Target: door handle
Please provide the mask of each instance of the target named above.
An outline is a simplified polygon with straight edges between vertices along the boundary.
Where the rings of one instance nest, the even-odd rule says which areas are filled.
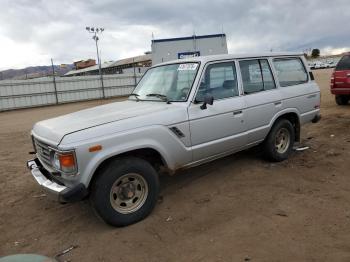
[[[307,96],[307,98],[312,98],[316,97],[316,94],[312,94],[312,95]]]
[[[280,101],[278,101],[274,103],[276,107],[277,106],[282,104],[282,102]]]
[[[233,112],[233,115],[237,115],[242,114],[242,110],[237,111]]]

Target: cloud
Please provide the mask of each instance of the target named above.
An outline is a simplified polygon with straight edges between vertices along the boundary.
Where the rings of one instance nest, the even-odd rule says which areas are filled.
[[[213,1],[205,0],[179,0],[175,1],[155,0],[144,1],[138,0],[129,1],[125,0],[77,0],[73,1],[65,0],[40,1],[24,0],[0,0],[1,7],[0,14],[0,33],[1,37],[0,48],[0,68],[26,67],[30,65],[49,64],[49,58],[53,57],[56,63],[70,63],[75,60],[96,57],[93,39],[85,30],[85,26],[100,26],[106,29],[101,38],[100,44],[103,61],[113,60],[142,53],[150,49],[152,32],[158,38],[174,37],[203,34],[220,33],[223,27],[227,36],[229,52],[255,52],[273,50],[301,51],[308,48],[320,48],[322,52],[332,53],[332,50],[347,50],[350,46],[350,36],[345,29],[350,17],[350,6],[347,0],[335,0],[331,2],[326,0],[267,0],[263,1],[255,0],[246,1],[222,0]]]

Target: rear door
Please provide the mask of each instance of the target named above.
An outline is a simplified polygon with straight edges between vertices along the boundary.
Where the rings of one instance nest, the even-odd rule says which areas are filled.
[[[282,104],[280,92],[276,87],[276,86],[268,59],[264,58],[262,59],[256,59],[240,60],[239,63],[246,107],[245,114],[246,127],[248,132],[247,135],[247,141],[249,145],[263,140],[269,131],[269,126],[272,119],[279,110],[281,110]]]
[[[334,80],[333,90],[340,91],[348,91],[350,94],[350,55],[344,55],[337,65],[335,69],[334,76]]]

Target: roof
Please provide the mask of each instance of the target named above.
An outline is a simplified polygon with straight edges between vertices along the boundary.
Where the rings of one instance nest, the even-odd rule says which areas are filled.
[[[119,60],[110,62],[106,62],[101,64],[101,69],[112,67],[120,66],[122,65],[134,63],[151,60],[151,54],[147,54],[145,55],[137,56],[129,58]],[[65,76],[68,76],[86,72],[94,71],[99,69],[98,63],[97,65],[92,66],[85,68],[76,70],[72,70],[66,73]]]
[[[72,70],[66,73],[65,76],[73,75],[76,74],[85,72],[94,71],[99,69],[99,65],[98,64],[93,66],[92,66],[81,69],[76,70]],[[110,66],[113,62],[106,62],[101,64],[101,68],[105,68]]]
[[[295,56],[302,56],[303,54],[299,52],[268,52],[266,53],[257,53],[235,54],[227,54],[215,55],[201,56],[183,59],[179,59],[166,62],[158,64],[156,66],[174,63],[193,62],[201,62],[205,63],[207,62],[219,60],[236,59],[251,58],[264,57],[268,57]]]
[[[152,40],[152,43],[165,42],[174,41],[189,40],[198,39],[213,38],[222,37],[226,37],[226,35],[224,34],[213,34],[211,35],[201,35],[197,36],[195,35],[187,37],[172,38],[164,39],[156,39]]]
[[[146,55],[137,56],[129,58],[123,59],[113,62],[110,66],[110,67],[119,66],[121,65],[134,63],[141,62],[145,61],[152,60],[152,55],[150,54],[144,54]]]

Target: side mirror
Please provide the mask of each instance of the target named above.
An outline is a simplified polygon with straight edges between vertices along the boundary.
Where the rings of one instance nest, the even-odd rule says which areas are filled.
[[[207,109],[207,104],[212,105],[213,105],[214,97],[210,95],[206,95],[203,100],[204,100],[202,105],[200,107],[202,110]]]

